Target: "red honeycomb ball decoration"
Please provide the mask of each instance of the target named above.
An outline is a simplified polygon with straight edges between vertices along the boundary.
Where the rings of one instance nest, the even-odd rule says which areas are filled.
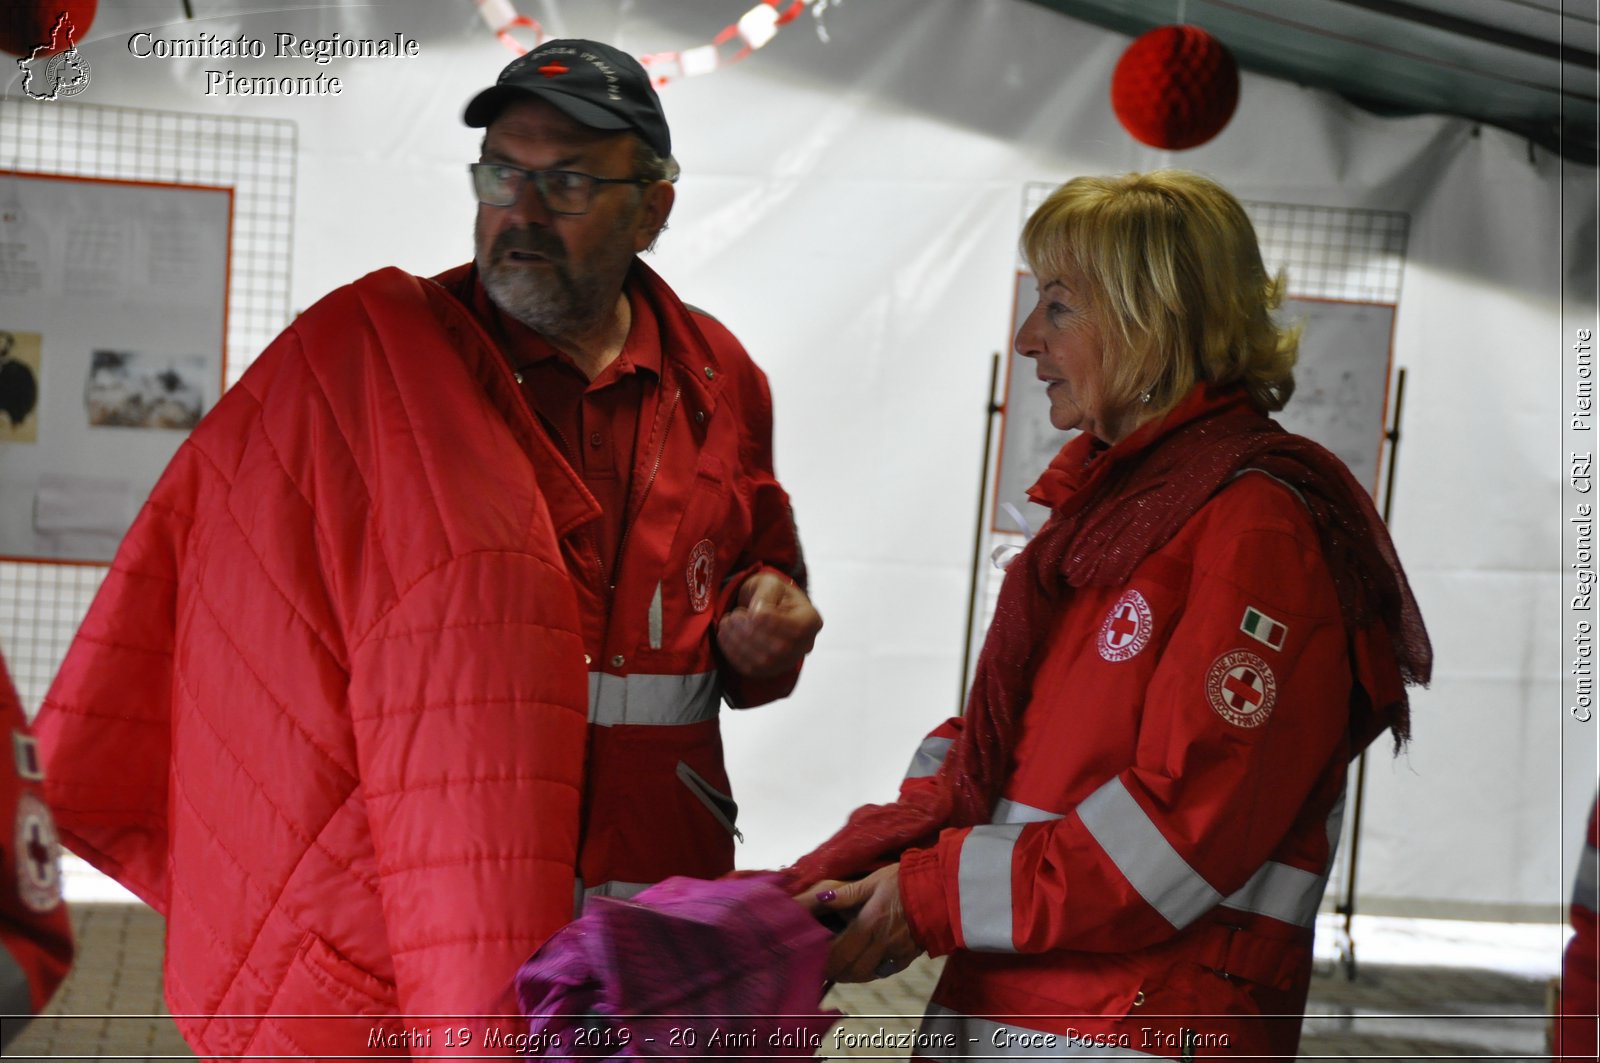
[[[1111,80],[1111,103],[1118,120],[1133,137],[1146,145],[1169,150],[1193,148],[1213,138],[1225,127],[1237,106],[1239,87],[1238,66],[1229,51],[1209,33],[1192,25],[1170,25],[1156,28],[1138,37],[1118,61]]]
[[[69,16],[72,40],[80,45],[84,42],[97,10],[98,0],[0,0],[0,51],[23,57],[31,55],[34,49],[42,45],[46,46],[41,56],[51,55],[70,47],[63,33],[60,40],[53,37],[58,20],[64,12]]]

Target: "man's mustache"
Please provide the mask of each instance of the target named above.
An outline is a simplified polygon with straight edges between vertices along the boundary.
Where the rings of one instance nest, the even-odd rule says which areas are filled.
[[[497,235],[491,247],[492,256],[498,258],[513,252],[519,252],[537,254],[554,262],[565,262],[565,248],[555,236],[542,228],[525,227],[517,229],[508,229]]]

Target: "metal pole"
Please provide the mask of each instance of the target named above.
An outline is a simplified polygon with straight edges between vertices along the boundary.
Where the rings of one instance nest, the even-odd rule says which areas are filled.
[[[1356,966],[1353,927],[1358,862],[1364,801],[1364,787],[1367,765],[1367,755],[1364,749],[1357,760],[1348,875],[1343,903],[1336,907],[1336,912],[1344,917],[1342,957],[1347,979],[1353,981],[1356,976]],[[1390,446],[1385,489],[1381,512],[1385,525],[1391,518],[1403,406],[1406,370],[1402,367],[1398,372],[1393,426],[1384,435]]]
[[[985,436],[980,474],[967,614],[962,650],[960,689],[957,702],[958,711],[964,710],[970,674],[972,640],[975,629],[983,551],[986,504],[988,497],[989,474],[996,414],[1004,413],[1004,405],[995,402],[995,395],[1003,356],[996,351],[992,356],[991,373],[986,399]]]

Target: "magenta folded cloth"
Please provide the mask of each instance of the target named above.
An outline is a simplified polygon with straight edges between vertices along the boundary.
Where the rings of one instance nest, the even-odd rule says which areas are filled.
[[[677,877],[651,887],[630,900],[591,898],[580,917],[551,937],[519,970],[515,984],[521,1013],[529,1019],[528,1046],[543,1059],[575,1059],[726,1056],[772,1058],[811,1057],[840,1013],[820,1009],[829,932],[766,875],[709,881]]]

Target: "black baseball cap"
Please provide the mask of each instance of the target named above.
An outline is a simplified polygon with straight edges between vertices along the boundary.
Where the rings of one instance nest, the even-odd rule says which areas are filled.
[[[657,94],[643,66],[633,57],[609,45],[584,39],[552,39],[514,60],[502,70],[495,85],[478,93],[465,108],[464,122],[472,128],[488,127],[505,105],[517,99],[531,97],[545,101],[584,126],[602,130],[633,130],[663,159],[671,154],[670,132]]]

